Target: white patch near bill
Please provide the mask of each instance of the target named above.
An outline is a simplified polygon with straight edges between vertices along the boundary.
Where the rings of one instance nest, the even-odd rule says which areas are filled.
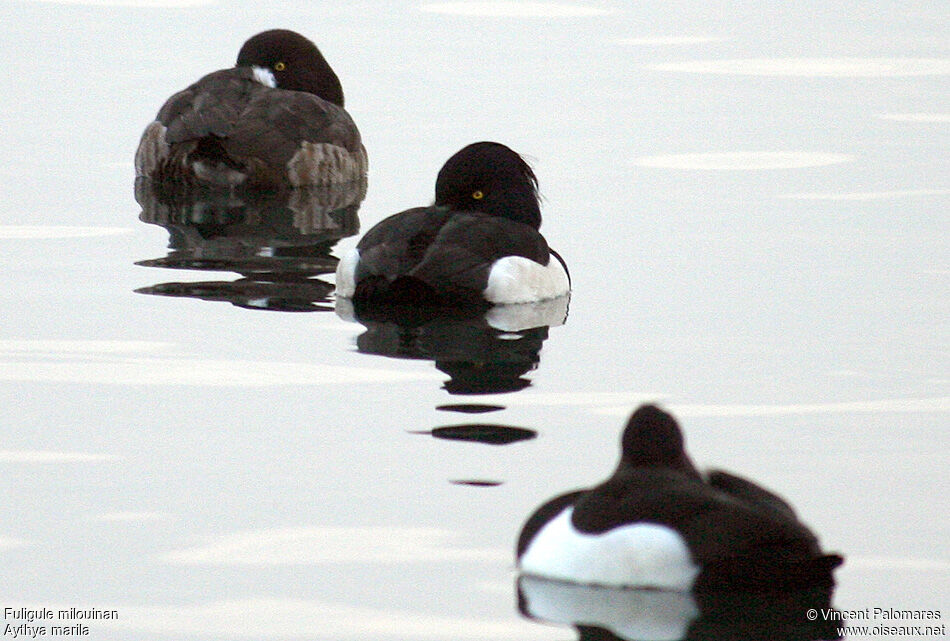
[[[529,259],[519,256],[507,256],[495,262],[490,271],[487,285],[483,293],[486,300],[495,304],[515,304],[535,302],[557,298],[569,293],[570,289],[569,279],[563,265],[552,254],[547,265],[541,265]]]
[[[577,531],[571,521],[573,509],[570,505],[540,529],[519,560],[519,567],[523,574],[581,584],[686,591],[691,589],[700,568],[693,563],[688,547],[680,535],[671,528],[653,523],[638,523],[621,526],[600,534],[588,534]]]
[[[266,68],[257,66],[253,66],[252,71],[254,79],[261,84],[271,88],[276,88],[277,84],[276,79],[272,71]]]
[[[342,257],[338,263],[336,273],[336,294],[338,298],[350,298],[354,295],[356,286],[355,277],[355,272],[360,260],[360,255],[358,249],[353,248]]]

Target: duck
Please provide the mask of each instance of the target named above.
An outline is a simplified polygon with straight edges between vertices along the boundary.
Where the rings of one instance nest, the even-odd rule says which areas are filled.
[[[381,220],[362,237],[355,248],[341,256],[336,273],[337,298],[350,299],[356,304],[430,305],[456,307],[533,303],[563,297],[570,293],[570,278],[565,261],[550,247],[539,231],[541,223],[538,182],[533,170],[518,153],[498,142],[485,141],[469,144],[450,157],[437,174],[434,204],[409,209]]]
[[[546,502],[531,515],[522,528],[515,553],[521,575],[580,584],[608,587],[681,591],[792,589],[833,584],[832,570],[844,561],[840,555],[823,553],[816,535],[800,521],[790,504],[770,490],[739,476],[717,469],[701,475],[685,451],[683,433],[674,417],[655,405],[643,405],[633,412],[622,434],[620,463],[611,477],[595,487],[569,492]]]
[[[291,188],[332,185],[359,181],[365,177],[369,163],[357,126],[344,108],[344,97],[340,81],[315,44],[301,34],[285,29],[273,29],[254,35],[242,45],[233,68],[214,71],[169,98],[143,133],[135,155],[136,177],[215,187],[238,187]]]

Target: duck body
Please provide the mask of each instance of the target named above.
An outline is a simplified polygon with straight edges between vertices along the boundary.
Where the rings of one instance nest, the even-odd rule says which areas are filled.
[[[515,152],[497,143],[482,142],[470,145],[453,156],[440,171],[436,186],[436,202],[432,206],[409,209],[381,221],[363,236],[356,248],[342,258],[337,271],[337,294],[357,302],[457,304],[513,304],[555,299],[570,292],[570,281],[565,263],[539,232],[540,218],[534,174]]]
[[[367,171],[367,157],[356,125],[343,107],[343,96],[339,81],[314,44],[292,31],[275,30],[261,33],[244,43],[236,67],[212,72],[168,99],[144,132],[135,156],[136,175],[158,180],[229,186],[299,187],[359,181]]]
[[[520,536],[517,551],[519,566],[524,574],[585,584],[684,591],[714,589],[766,589],[802,587],[831,582],[831,570],[842,562],[841,556],[822,554],[817,538],[798,518],[790,505],[772,492],[738,476],[717,470],[701,476],[683,451],[681,434],[673,418],[655,407],[646,406],[635,412],[624,435],[624,453],[615,475],[596,487],[566,494],[544,504],[527,521]]]

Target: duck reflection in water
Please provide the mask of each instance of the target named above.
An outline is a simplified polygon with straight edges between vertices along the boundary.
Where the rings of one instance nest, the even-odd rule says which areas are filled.
[[[838,639],[831,615],[809,622],[808,609],[829,613],[834,569],[844,561],[839,555],[822,553],[817,537],[797,517],[792,507],[782,498],[747,479],[717,469],[701,475],[685,451],[682,432],[672,416],[657,407],[646,404],[633,413],[622,435],[620,460],[614,475],[598,486],[561,495],[540,506],[524,524],[517,546],[521,612],[543,620],[575,623],[580,629],[609,630],[612,636],[598,636],[588,630],[581,638],[680,639],[709,638]],[[761,621],[749,613],[760,612]]]
[[[533,577],[522,576],[517,579],[518,609],[524,617],[546,624],[573,626],[577,630],[579,641],[828,641],[842,638],[837,630],[842,624],[831,604],[833,586],[826,585],[788,590],[720,591],[685,592],[639,589],[624,589],[576,584]],[[807,613],[812,610],[819,615],[812,621]]]
[[[567,315],[568,297],[531,304],[495,306],[486,311],[468,308],[418,307],[398,305],[354,305],[347,299],[337,298],[337,314],[343,319],[361,323],[368,330],[357,338],[357,348],[360,352],[395,358],[431,360],[439,370],[451,376],[443,387],[451,394],[492,394],[518,391],[532,384],[524,375],[536,368],[540,361],[540,352],[550,327],[564,324]]]
[[[337,260],[330,252],[338,241],[359,232],[358,210],[366,192],[366,181],[331,186],[267,191],[215,189],[155,182],[140,177],[136,181],[136,198],[142,208],[140,221],[164,227],[170,235],[168,256],[135,263],[143,266],[204,271],[232,271],[243,277],[234,281],[168,282],[138,289],[138,293],[229,302],[239,307],[281,311],[331,311],[333,285],[315,277],[335,272]]]

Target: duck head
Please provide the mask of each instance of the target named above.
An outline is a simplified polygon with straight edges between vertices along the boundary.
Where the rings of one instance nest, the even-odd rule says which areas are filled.
[[[272,74],[277,87],[284,89],[308,92],[342,107],[344,103],[342,87],[338,78],[313,42],[292,30],[276,29],[260,33],[247,40],[239,52],[236,66],[264,69]]]
[[[541,223],[537,178],[528,164],[515,152],[506,146],[496,142],[478,142],[467,146],[449,158],[440,171],[436,183],[436,195],[435,204],[461,211],[473,211],[507,218],[539,228]]]
[[[651,467],[672,469],[700,478],[699,473],[685,451],[683,435],[678,424],[672,415],[653,405],[643,405],[632,414],[623,433],[621,441],[622,452],[619,469]]]

